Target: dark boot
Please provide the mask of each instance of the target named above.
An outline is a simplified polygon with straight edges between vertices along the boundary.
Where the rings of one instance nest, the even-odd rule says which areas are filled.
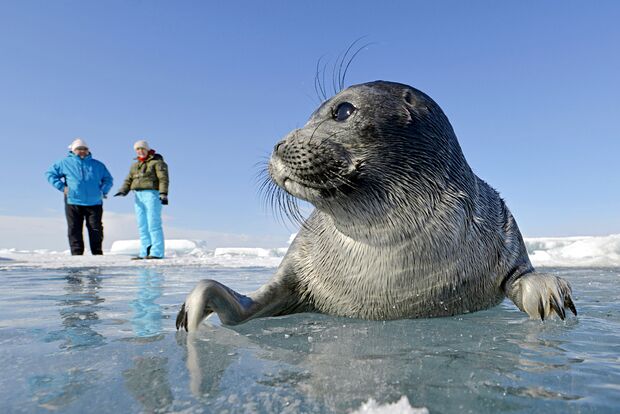
[[[137,256],[138,257],[134,257],[130,260],[141,260],[150,258],[150,252],[151,246],[148,246],[146,250],[147,254],[145,257]]]

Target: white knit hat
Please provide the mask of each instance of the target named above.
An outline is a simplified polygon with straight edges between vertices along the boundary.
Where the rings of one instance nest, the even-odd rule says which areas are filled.
[[[81,147],[89,148],[87,143],[83,140],[80,138],[78,138],[74,140],[68,147],[71,151],[74,151],[76,148]]]
[[[149,151],[150,149],[148,142],[145,140],[139,140],[134,143],[134,150],[136,150],[139,148],[143,148]]]

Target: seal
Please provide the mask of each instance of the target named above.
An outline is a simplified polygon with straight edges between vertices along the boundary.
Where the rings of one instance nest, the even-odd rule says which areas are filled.
[[[532,318],[566,317],[565,307],[577,315],[569,283],[555,275],[537,272],[531,264],[516,221],[497,192],[473,173],[464,156],[452,127],[439,105],[421,91],[400,83],[377,81],[349,87],[323,103],[312,115],[305,126],[291,132],[275,146],[268,167],[271,178],[278,188],[295,197],[312,203],[315,208],[300,230],[272,279],[254,293],[243,295],[213,280],[203,280],[190,292],[177,317],[176,326],[194,332],[205,317],[214,311],[224,324],[235,325],[253,318],[312,311],[347,317],[380,320],[446,316],[476,311],[498,305],[506,296]]]

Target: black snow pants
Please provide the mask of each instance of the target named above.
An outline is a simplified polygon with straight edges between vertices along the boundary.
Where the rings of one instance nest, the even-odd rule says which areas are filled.
[[[74,205],[65,203],[65,210],[68,229],[68,235],[69,243],[72,255],[82,255],[84,252],[83,229],[84,220],[88,231],[90,248],[92,255],[99,255],[103,254],[102,250],[103,232],[102,218],[103,210],[103,205],[98,205],[90,206]]]

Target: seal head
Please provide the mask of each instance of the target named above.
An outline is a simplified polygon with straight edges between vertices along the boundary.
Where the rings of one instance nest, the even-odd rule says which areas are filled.
[[[405,219],[410,228],[423,225],[438,203],[448,198],[460,204],[464,211],[472,209],[472,198],[476,189],[476,178],[466,162],[451,125],[440,107],[424,93],[409,86],[391,82],[378,81],[350,87],[318,108],[304,127],[293,131],[275,146],[269,165],[269,171],[275,183],[293,196],[309,201],[319,209],[336,217],[354,221],[353,226],[377,220],[382,221],[404,208],[408,211],[401,219]],[[404,226],[396,226],[399,234]]]

